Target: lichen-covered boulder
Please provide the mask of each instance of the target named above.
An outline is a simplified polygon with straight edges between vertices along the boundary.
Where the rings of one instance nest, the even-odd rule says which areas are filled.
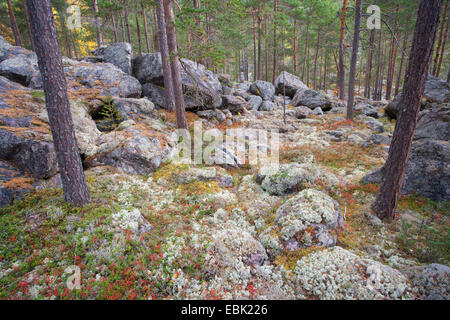
[[[261,168],[255,177],[257,183],[259,183],[264,190],[270,194],[280,196],[294,193],[306,188],[319,180],[329,186],[334,186],[338,184],[338,180],[334,174],[317,165],[304,163],[305,164],[292,163],[288,164],[282,164],[278,166],[266,166]]]
[[[251,95],[249,100],[245,103],[247,104],[245,105],[247,110],[258,110],[260,107],[263,101],[261,97],[260,96],[252,95]]]
[[[282,71],[280,75],[278,77],[275,82],[276,93],[280,94],[284,94],[289,97],[292,98],[295,96],[296,92],[300,89],[308,89],[308,87],[296,76],[291,74],[286,71]]]
[[[29,85],[32,77],[35,72],[38,72],[38,67],[37,58],[36,54],[30,51],[23,49],[23,52],[16,54],[12,54],[2,61],[0,63],[0,75],[6,77],[11,80],[27,86]]]
[[[424,139],[440,140],[449,141],[450,139],[450,104],[446,103],[432,108],[432,109],[425,110],[419,113],[417,126],[416,127],[414,138],[415,140]]]
[[[146,83],[142,85],[142,95],[147,98],[154,103],[157,107],[165,109],[167,109],[167,106],[165,98],[164,88],[160,86],[155,85],[151,83]]]
[[[335,247],[314,252],[298,260],[296,268],[294,270],[296,284],[300,290],[304,291],[306,296],[312,297],[324,300],[364,300],[405,299],[414,299],[415,293],[408,279],[400,272],[390,267],[369,259],[363,259],[352,253],[339,247]]]
[[[450,300],[450,268],[447,266],[439,264],[431,264],[429,265],[409,268],[403,272],[411,280],[414,286],[418,288],[421,300]]]
[[[260,80],[256,81],[250,85],[249,90],[251,94],[260,96],[263,100],[268,101],[273,101],[275,94],[275,88],[272,83]]]
[[[259,111],[273,111],[275,108],[275,104],[271,101],[263,101],[260,106],[259,109]]]
[[[360,103],[354,107],[354,110],[366,116],[378,119],[379,115],[378,116],[378,111],[371,105],[367,103]]]
[[[280,231],[280,235],[279,239],[285,249],[290,251],[313,246],[319,246],[328,247],[336,245],[337,237],[337,230],[343,223],[339,206],[336,201],[326,194],[320,191],[313,189],[307,189],[300,192],[288,200],[281,206],[278,209],[276,213],[275,222]]]
[[[223,95],[222,98],[222,104],[221,108],[231,110],[229,111],[235,114],[236,114],[244,112],[246,103],[246,100],[243,98],[238,96],[228,95]]]

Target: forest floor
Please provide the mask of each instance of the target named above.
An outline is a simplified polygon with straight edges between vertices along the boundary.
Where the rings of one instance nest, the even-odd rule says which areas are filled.
[[[256,168],[249,166],[227,170],[226,174],[233,176],[233,187],[223,188],[215,181],[187,180],[179,181],[178,177],[191,174],[192,166],[167,163],[148,176],[127,175],[107,166],[91,168],[85,172],[93,203],[81,209],[65,204],[61,189],[42,189],[29,194],[9,207],[0,210],[0,299],[232,299],[237,298],[278,299],[353,298],[417,298],[417,292],[412,289],[408,294],[354,295],[341,288],[330,294],[312,290],[302,281],[298,269],[301,262],[323,251],[336,252],[329,249],[314,247],[291,251],[283,250],[270,256],[264,265],[257,268],[245,266],[245,252],[252,249],[248,244],[274,225],[276,210],[290,197],[268,195],[255,181]],[[344,219],[344,227],[339,230],[337,245],[363,259],[371,259],[398,270],[433,263],[450,264],[448,241],[450,203],[438,203],[416,196],[401,196],[394,224],[372,222],[364,214],[375,198],[378,185],[359,185],[359,180],[367,173],[383,164],[387,156],[388,145],[362,144],[374,133],[360,120],[350,123],[344,120],[342,114],[328,114],[301,120],[289,116],[287,125],[282,124],[282,111],[278,109],[258,117],[251,114],[239,116],[241,126],[259,128],[287,128],[281,135],[280,163],[305,163],[335,175],[340,183],[332,186],[320,179],[308,187],[324,191],[339,203]],[[70,290],[65,283],[72,274],[66,269],[73,265],[79,266],[81,274],[81,288]],[[338,131],[342,133],[341,141],[334,141],[326,131]],[[388,135],[392,134],[394,124],[382,117]],[[188,114],[190,126],[197,116]],[[166,115],[167,121],[174,121],[173,117]],[[124,216],[129,223],[121,223]]]

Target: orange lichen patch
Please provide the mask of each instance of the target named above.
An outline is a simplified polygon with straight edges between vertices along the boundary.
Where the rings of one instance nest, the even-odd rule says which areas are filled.
[[[15,190],[28,189],[32,189],[34,188],[32,184],[35,182],[32,178],[26,178],[22,177],[20,178],[14,178],[8,181],[0,183],[4,188]]]
[[[30,110],[25,109],[18,107],[15,108],[1,109],[0,110],[0,115],[7,117],[9,117],[15,119],[23,117],[32,116],[33,114],[34,113]]]
[[[48,134],[51,132],[48,126],[47,125],[42,123],[44,125],[40,127],[32,127],[26,128],[28,127],[22,128],[24,127],[18,127],[0,126],[0,128],[8,131],[13,133],[18,136],[25,138],[27,138],[27,133],[29,132],[33,132],[36,136],[32,139],[37,139],[42,138],[43,135]]]
[[[31,105],[35,105],[39,102],[37,100],[32,97],[29,91],[23,90],[8,90],[8,92],[6,93],[0,93],[0,95],[5,103],[15,107],[19,107],[29,109]]]

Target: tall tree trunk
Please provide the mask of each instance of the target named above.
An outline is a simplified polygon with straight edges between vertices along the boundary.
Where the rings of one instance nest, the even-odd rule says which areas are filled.
[[[141,56],[142,52],[142,42],[140,29],[140,25],[138,12],[138,8],[136,7],[135,15],[136,25],[136,30],[138,41],[138,47],[139,53]]]
[[[303,63],[302,74],[302,80],[304,83],[305,79],[306,67],[307,63],[308,53],[309,47],[308,49],[309,43],[309,31],[310,23],[308,19],[307,23],[306,32],[306,36],[305,47]],[[308,85],[308,83],[305,84]]]
[[[128,41],[126,40],[126,36],[125,25],[124,18],[119,10],[119,17],[121,24],[122,41],[124,42]]]
[[[154,46],[156,51],[160,51],[159,44],[160,43],[159,38],[159,32],[157,30],[157,26],[156,28],[157,22],[157,18],[156,11],[157,9],[153,10],[152,9],[155,24],[154,41]]]
[[[262,51],[262,18],[258,11],[258,18],[257,16],[258,24],[258,66],[257,71],[258,69],[257,78],[259,80],[263,79],[262,78],[262,63],[261,59]]]
[[[269,35],[268,30],[268,18],[266,15],[265,20],[265,81],[268,81],[269,79],[269,74],[268,70],[269,64],[269,43],[268,39]]]
[[[324,90],[327,90],[327,75],[328,67],[327,69],[328,57],[328,52],[326,48],[325,47],[324,68],[323,85]]]
[[[377,50],[378,54],[376,75],[374,93],[374,100],[379,100],[379,91],[381,64],[382,63],[381,60],[382,53],[381,49],[382,37],[382,29],[380,28],[378,43],[378,48]]]
[[[143,18],[144,30],[145,34],[146,46],[148,54],[150,51],[151,53],[151,49],[150,40],[151,36],[149,35],[149,31],[148,27],[146,14],[143,0],[141,0],[141,10]]]
[[[445,51],[447,41],[448,37],[449,20],[447,17],[446,30],[443,43],[443,44],[441,47],[441,51],[439,60],[436,73],[436,77],[439,77],[440,75],[441,68]]]
[[[172,5],[172,0],[163,0],[164,4],[164,11],[166,19],[166,23],[168,43],[169,50],[171,54],[170,61],[171,61],[172,77],[176,108],[177,124],[179,129],[187,129],[187,124],[184,99],[182,88],[182,83],[180,65],[180,60],[178,52],[176,34],[175,29],[173,12]]]
[[[97,31],[97,42],[99,49],[103,44],[103,36],[101,30],[101,25],[99,15],[98,0],[93,0],[93,9],[95,17],[95,23]]]
[[[391,99],[391,95],[393,83],[394,74],[397,57],[397,52],[398,47],[396,46],[395,39],[397,31],[398,30],[395,30],[392,34],[391,45],[389,59],[388,72],[387,79],[386,100],[390,100]],[[397,4],[396,7],[396,12],[395,16],[396,24],[396,29],[397,29],[397,23],[399,8],[399,4]]]
[[[131,33],[129,21],[129,14],[127,5],[125,3],[124,10],[124,16],[126,28],[127,34],[128,43],[129,42],[132,46]]]
[[[382,100],[383,90],[383,86],[385,71],[386,64],[387,48],[386,41],[383,41],[383,49],[382,62],[381,69],[380,84],[379,89],[380,87],[379,100]]]
[[[158,28],[159,35],[158,37],[160,42],[159,46],[162,60],[162,64],[164,83],[165,89],[164,91],[166,103],[166,108],[171,111],[175,111],[175,98],[174,93],[172,76],[172,72],[170,64],[170,56],[167,37],[166,28],[166,22],[164,8],[162,0],[159,0],[157,4],[156,9]]]
[[[387,161],[383,168],[383,180],[375,201],[372,207],[372,211],[381,219],[393,220],[395,211],[398,203],[398,199],[403,182],[406,166],[408,160],[419,111],[432,52],[439,20],[439,15],[442,4],[442,0],[422,0],[420,4],[409,62],[405,79],[405,83],[399,105],[399,113],[391,144]]]
[[[110,17],[111,15],[111,20],[113,29],[114,41],[116,44],[118,41],[118,34],[116,22],[114,14],[114,11],[111,10]]]
[[[293,69],[295,75],[297,72],[297,61],[298,49],[296,32],[297,26],[297,21],[298,20],[294,19],[294,23],[293,38],[294,55],[293,58]]]
[[[33,52],[34,51],[35,51],[33,39],[33,37],[31,33],[31,27],[30,23],[28,10],[26,5],[25,0],[22,0],[22,4],[26,20],[27,24],[30,41],[31,47]]]
[[[274,38],[273,55],[273,70],[272,83],[275,83],[276,78],[277,66],[277,18],[278,4],[278,0],[274,0],[274,22],[273,20],[274,26],[274,31],[273,29],[274,34]]]
[[[400,85],[402,75],[405,56],[403,52],[406,52],[407,48],[407,44],[408,36],[407,30],[406,29],[404,36],[402,47],[402,53],[399,70],[398,73],[395,88],[395,95],[396,97],[399,93],[401,84]]]
[[[258,77],[257,64],[257,55],[256,32],[257,34],[256,29],[257,28],[256,19],[254,15],[253,16],[253,29],[252,27],[253,35],[253,73],[254,71],[253,77],[254,81],[256,81]]]
[[[349,85],[348,97],[347,110],[347,120],[353,121],[354,113],[353,107],[354,103],[354,93],[357,59],[359,47],[359,42],[360,24],[362,11],[361,4],[361,0],[356,0],[355,17],[355,22],[353,42],[352,52],[352,56],[350,68]]]
[[[316,51],[314,61],[314,75],[313,86],[316,91],[317,85],[317,74],[318,58],[320,47],[320,41],[321,27],[319,24],[317,35]]]
[[[340,31],[339,52],[339,77],[338,81],[339,95],[339,99],[344,100],[345,98],[345,77],[344,54],[344,50],[345,50],[344,46],[345,32],[346,20],[347,4],[348,0],[343,0],[343,4],[341,16],[341,27]]]
[[[432,72],[433,75],[437,75],[437,68],[442,45],[443,41],[443,35],[446,23],[447,12],[448,6],[448,0],[446,0],[444,10],[442,14],[442,18],[441,25],[438,42],[437,45],[435,52],[434,64]]]
[[[370,32],[369,45],[369,49],[367,61],[366,76],[365,87],[365,91],[364,95],[366,98],[370,98],[371,84],[372,65],[373,57],[373,53],[375,37],[375,31],[373,28]]]
[[[67,86],[64,74],[62,59],[60,55],[56,29],[51,6],[49,0],[27,0],[27,6],[30,17],[30,22],[38,59],[39,69],[42,76],[47,111],[55,149],[57,157],[64,193],[65,201],[81,206],[91,201],[84,174],[81,160],[74,130],[67,91]]]
[[[15,45],[18,46],[23,46],[23,45],[20,33],[16,20],[15,16],[11,2],[11,0],[7,0],[8,7],[11,25],[15,41]]]

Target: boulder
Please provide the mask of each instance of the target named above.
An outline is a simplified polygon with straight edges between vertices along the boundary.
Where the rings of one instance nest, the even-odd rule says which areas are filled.
[[[450,294],[449,290],[450,286],[450,268],[447,266],[439,264],[431,264],[424,266],[419,266],[406,269],[404,273],[410,279],[414,286],[418,288],[421,300],[450,300]]]
[[[263,101],[260,106],[259,109],[259,111],[273,111],[275,108],[275,104],[271,101]]]
[[[319,116],[323,116],[324,114],[322,108],[318,107],[316,108],[312,111],[312,114]]]
[[[108,46],[102,47],[98,49],[93,52],[96,57],[100,60],[104,62],[110,63],[114,65],[120,69],[126,74],[131,75],[132,71],[132,66],[133,50],[131,44],[124,42],[119,43],[115,43]]]
[[[222,104],[221,108],[231,110],[229,111],[235,114],[236,114],[244,112],[246,103],[245,99],[242,98],[238,96],[228,95],[223,95],[222,98]]]
[[[210,120],[216,120],[220,122],[221,122],[225,121],[227,117],[226,116],[221,110],[216,109],[214,110],[207,110],[199,111],[196,113],[199,117]]]
[[[294,114],[297,119],[304,119],[308,118],[311,112],[311,109],[304,106],[299,106],[301,107],[296,107],[294,110]]]
[[[294,106],[304,106],[308,107],[313,110],[319,106],[323,111],[328,111],[332,109],[332,102],[327,99],[325,95],[317,91],[309,89],[305,89],[301,90],[298,90],[290,103]]]
[[[246,106],[245,104],[247,110],[258,110],[260,107],[263,101],[261,97],[253,95],[251,95],[249,100],[247,101]]]
[[[409,159],[406,168],[405,176],[401,192],[401,194],[417,194],[435,201],[450,201],[450,142],[446,141],[430,140],[421,140],[413,143]],[[383,167],[373,171],[364,177],[361,181],[362,184],[370,183],[375,184],[381,183],[383,178]]]
[[[429,74],[426,83],[425,81],[425,86],[424,93],[422,101],[422,109],[426,108],[431,104],[435,103],[437,104],[441,104],[450,102],[450,85],[445,81]],[[398,105],[400,101],[402,93],[399,93],[385,108],[385,113],[392,119],[396,119],[398,114]]]
[[[319,246],[328,247],[336,245],[337,237],[337,228],[344,225],[338,203],[325,193],[314,189],[306,189],[295,195],[278,208],[275,218],[275,222],[280,229],[280,240],[286,250],[291,251],[313,246]]]
[[[10,54],[7,58],[0,62],[0,75],[6,77],[12,81],[17,82],[23,85],[28,86],[34,73],[39,72],[38,69],[37,56],[33,52],[23,49],[22,48],[23,52],[16,54]]]
[[[221,106],[222,102],[221,98],[222,86],[215,74],[208,70],[202,65],[186,59],[181,59],[181,71],[183,90],[185,97],[186,108],[190,110],[203,109],[207,109]],[[142,84],[149,83],[163,87],[164,83],[162,68],[162,62],[160,52],[155,53],[145,54],[137,57],[134,61],[134,75]]]
[[[275,82],[276,93],[279,94],[284,94],[289,97],[293,98],[298,90],[308,89],[308,87],[296,76],[289,73],[285,71],[282,71],[280,75],[278,77]]]
[[[260,96],[263,100],[268,101],[273,101],[275,94],[275,88],[272,84],[272,83],[260,80],[257,80],[250,85],[249,90],[250,93]]]
[[[142,95],[147,98],[151,101],[158,107],[160,108],[167,109],[165,98],[164,88],[153,84],[151,83],[145,83],[142,87]]]
[[[32,188],[31,184],[33,179],[24,178],[25,172],[15,167],[9,163],[4,161],[0,161],[0,208],[10,205],[15,199],[20,198],[23,194],[27,192]]]
[[[425,110],[419,113],[417,126],[416,127],[414,139],[417,140],[424,139],[428,139],[450,141],[450,104],[446,103],[428,110]]]
[[[297,285],[300,290],[304,290],[305,295],[318,299],[325,300],[359,300],[414,299],[414,292],[407,278],[399,271],[370,259],[363,259],[356,255],[340,247],[334,247],[332,248],[316,251],[308,255],[297,261],[297,265],[294,270],[296,287]]]
[[[358,112],[366,116],[378,119],[378,116],[379,118],[378,112],[374,107],[367,103],[361,103],[357,105],[356,105],[354,109]]]
[[[139,120],[154,116],[155,114],[155,105],[151,101],[146,98],[137,99],[133,98],[115,98],[112,100],[112,104],[117,111],[121,119],[126,120],[132,120],[136,122]]]

